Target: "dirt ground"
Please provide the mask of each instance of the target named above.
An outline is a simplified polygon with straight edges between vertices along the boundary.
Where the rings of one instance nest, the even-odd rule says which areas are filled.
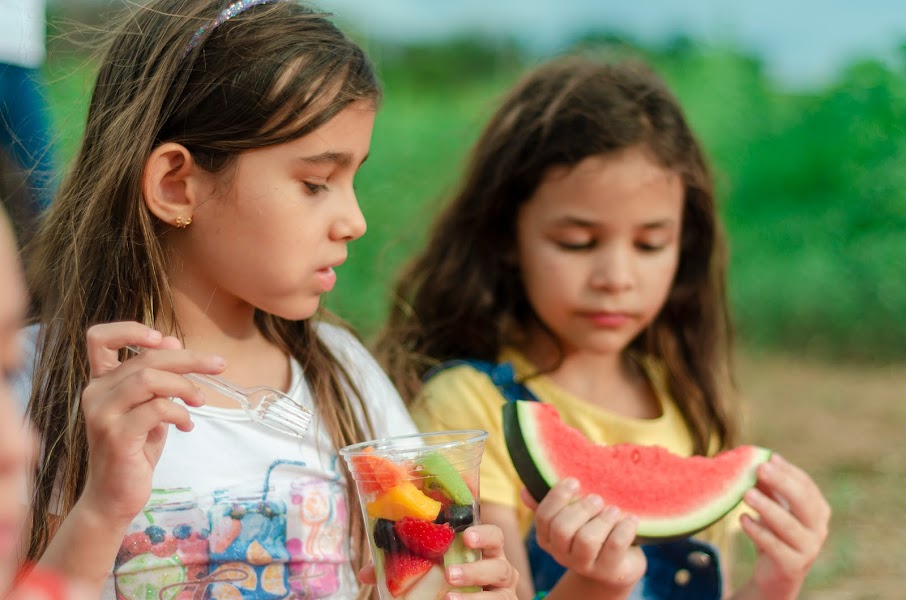
[[[738,362],[738,384],[748,411],[745,440],[771,448],[806,470],[816,479],[833,507],[830,537],[808,580],[801,598],[812,600],[906,599],[906,501],[903,497],[906,486],[906,364],[872,367],[823,364],[796,357],[760,357],[743,355]],[[753,552],[745,539],[740,550],[741,565],[737,567],[734,579],[743,579],[750,571]]]

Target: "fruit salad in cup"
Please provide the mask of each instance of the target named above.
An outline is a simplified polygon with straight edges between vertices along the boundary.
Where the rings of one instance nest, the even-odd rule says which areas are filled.
[[[479,591],[478,588],[454,588],[445,582],[444,570],[447,565],[471,562],[480,559],[480,552],[466,547],[462,538],[463,530],[478,522],[478,459],[460,461],[441,450],[427,450],[421,453],[401,452],[398,461],[366,447],[360,454],[347,457],[363,507],[381,597],[397,600],[437,600],[449,591]]]

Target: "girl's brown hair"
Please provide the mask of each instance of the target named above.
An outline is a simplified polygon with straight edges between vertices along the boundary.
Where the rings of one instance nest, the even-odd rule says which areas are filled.
[[[425,248],[400,275],[389,319],[376,344],[378,357],[407,401],[412,402],[421,387],[421,377],[436,363],[461,357],[495,361],[504,346],[514,342],[518,332],[535,319],[511,257],[516,255],[515,225],[520,206],[530,198],[550,168],[575,165],[588,157],[642,146],[662,167],[674,170],[683,178],[685,198],[679,267],[668,300],[654,322],[631,343],[629,350],[654,355],[666,364],[670,388],[693,436],[696,452],[703,453],[733,444],[736,424],[721,399],[729,380],[729,318],[725,297],[725,256],[723,239],[716,214],[712,178],[702,151],[673,95],[647,66],[634,62],[607,63],[590,57],[573,56],[552,61],[530,72],[508,95],[485,128],[473,150],[462,185],[436,221]]]
[[[254,6],[213,29],[185,55],[191,35],[229,5],[229,0],[155,0],[127,13],[106,47],[92,95],[82,146],[31,248],[30,284],[41,329],[29,412],[43,439],[44,455],[37,474],[29,558],[39,558],[53,533],[47,523],[50,512],[65,517],[81,493],[87,473],[88,446],[79,401],[88,379],[85,332],[92,325],[111,321],[176,322],[166,273],[168,262],[160,238],[170,226],[156,219],[144,204],[141,188],[144,163],[154,147],[168,141],[184,145],[202,167],[211,172],[225,172],[242,151],[294,140],[313,131],[358,99],[379,103],[380,91],[373,67],[361,49],[344,35],[324,15],[289,1]],[[366,439],[372,432],[370,421],[360,422],[352,415],[366,410],[346,370],[317,335],[311,321],[287,321],[259,311],[255,321],[269,339],[301,362],[318,412],[337,447]],[[359,509],[350,510],[359,560],[365,533]]]

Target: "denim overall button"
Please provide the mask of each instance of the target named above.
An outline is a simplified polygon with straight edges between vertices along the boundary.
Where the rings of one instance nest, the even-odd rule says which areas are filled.
[[[696,568],[702,569],[710,566],[712,561],[711,557],[708,553],[701,551],[694,551],[688,554],[687,559],[690,565]]]
[[[684,586],[688,584],[691,578],[691,575],[689,571],[685,569],[680,569],[675,572],[674,581],[677,586]]]

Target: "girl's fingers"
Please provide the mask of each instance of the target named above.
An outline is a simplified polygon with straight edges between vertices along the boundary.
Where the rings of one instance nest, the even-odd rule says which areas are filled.
[[[798,562],[794,550],[777,537],[770,529],[749,515],[743,514],[740,521],[742,529],[751,540],[758,553],[766,556],[779,565],[789,565]]]
[[[770,530],[781,541],[794,549],[802,551],[807,550],[802,545],[803,541],[809,539],[809,531],[792,514],[776,501],[768,496],[757,488],[753,488],[745,493],[745,501],[760,514],[760,525]]]
[[[628,516],[619,520],[613,528],[605,543],[602,552],[607,552],[616,554],[624,552],[630,548],[636,537],[638,523],[638,519],[633,516]]]
[[[758,471],[759,487],[766,488],[769,494],[784,500],[790,513],[808,529],[820,532],[826,530],[831,511],[829,505],[818,487],[808,474],[784,459],[779,454],[774,454],[770,461],[759,466]]]
[[[166,398],[157,398],[143,404],[131,411],[119,424],[121,435],[125,437],[139,438],[145,436],[154,429],[163,424],[172,424],[180,430],[185,432],[190,431],[194,426],[189,412],[184,406],[174,403]]]
[[[358,573],[358,578],[360,582],[364,585],[372,585],[376,584],[376,576],[373,563],[369,563],[360,569]]]
[[[490,558],[498,558],[504,555],[503,547],[504,541],[503,531],[498,526],[489,524],[481,524],[467,528],[463,533],[463,542],[468,548],[482,550],[483,557]]]
[[[505,557],[503,548],[504,538],[502,530],[496,525],[484,524],[470,527],[463,532],[463,543],[470,548],[482,551],[482,559],[474,562],[449,566],[445,571],[445,576],[448,582],[457,587],[464,587],[473,585],[485,587],[513,588],[516,583],[517,574],[515,570]],[[477,598],[481,596],[469,596]]]
[[[619,510],[612,506],[606,508],[580,528],[574,537],[570,553],[582,564],[590,565],[596,562],[608,537],[611,533],[620,516]]]
[[[549,535],[549,541],[553,549],[564,554],[571,553],[573,543],[577,532],[604,509],[604,504],[600,496],[592,494],[565,507],[555,515],[550,524]]]
[[[529,509],[533,511],[537,510],[539,503],[535,500],[531,494],[527,489],[523,487],[520,491],[520,499]]]
[[[516,582],[516,571],[505,558],[484,558],[481,560],[474,562],[448,566],[445,571],[445,576],[448,583],[456,587],[477,586],[495,588],[512,588]]]
[[[550,522],[558,513],[572,501],[579,489],[579,482],[573,478],[566,478],[556,483],[548,492],[537,508],[535,515],[535,521],[536,537],[543,548],[550,539]]]
[[[94,398],[85,398],[85,412],[97,410],[105,413],[124,414],[146,402],[159,398],[180,398],[189,405],[198,406],[204,404],[205,394],[188,379],[180,375],[168,371],[145,368],[131,373],[111,388],[102,402],[97,402],[98,406],[94,407],[95,402]]]
[[[160,349],[146,352],[129,359],[127,363],[136,368],[149,368],[181,374],[195,373],[208,374],[219,374],[225,367],[225,362],[223,358],[216,355],[181,349]]]
[[[119,356],[119,350],[128,345],[156,348],[161,342],[164,336],[158,331],[138,322],[117,322],[92,326],[86,333],[87,355],[90,368],[90,377],[95,378],[105,375],[120,365]]]
[[[203,404],[204,395],[201,390],[181,375],[191,373],[215,374],[222,372],[224,365],[223,359],[217,356],[198,353],[186,350],[156,350],[127,360],[115,373],[111,373],[106,377],[93,380],[83,394],[83,402],[86,412],[91,412],[93,403],[111,395],[118,400],[117,405],[109,404],[107,399],[100,403],[103,410],[116,410],[123,412],[147,400],[157,397],[177,397],[194,406]]]

